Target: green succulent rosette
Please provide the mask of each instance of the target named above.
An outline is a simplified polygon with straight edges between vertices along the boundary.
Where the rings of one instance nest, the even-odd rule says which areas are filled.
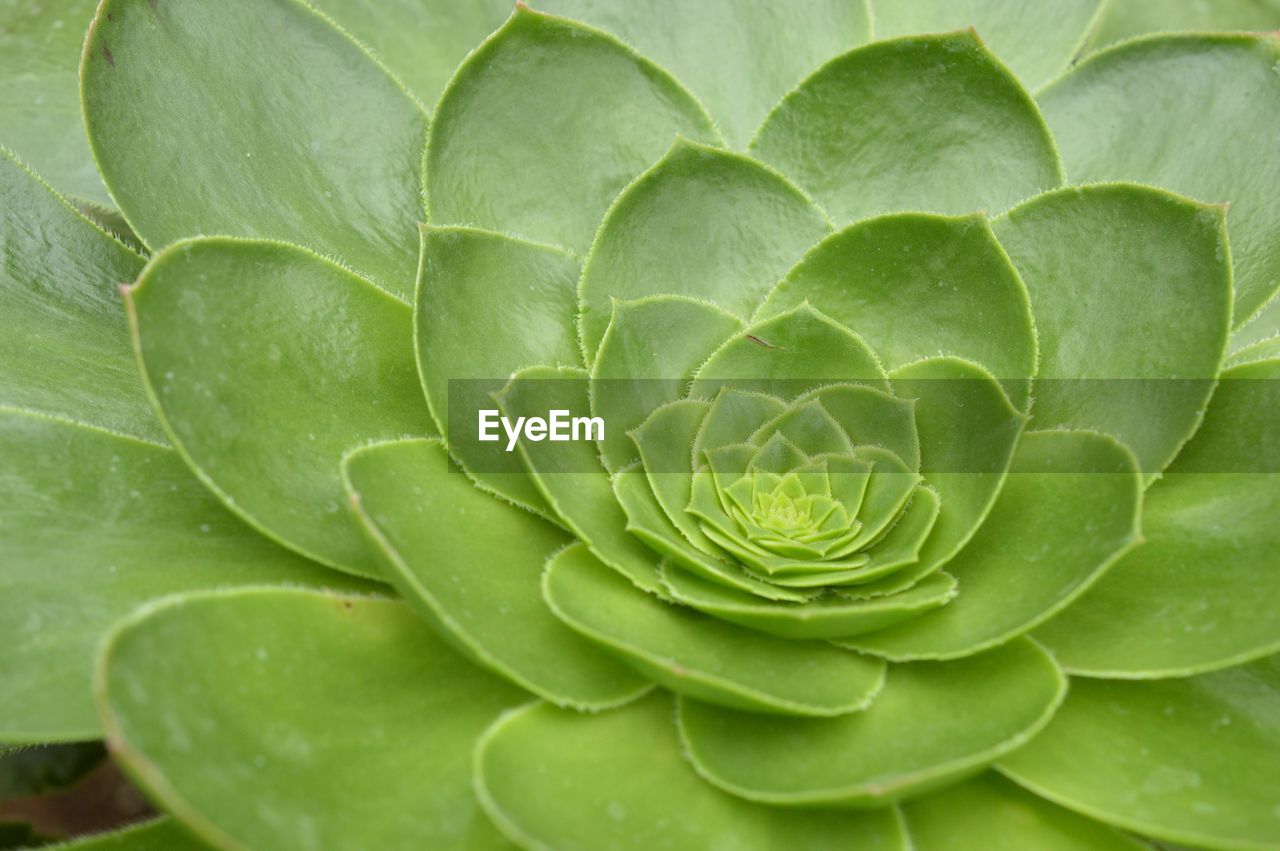
[[[0,70],[13,91],[0,98],[0,338],[0,744],[21,745],[102,740],[163,814],[154,822],[68,846],[87,849],[995,849],[1280,848],[1280,389],[1280,48],[1274,35],[1207,32],[1276,27],[1274,6],[1076,2],[700,2],[557,0],[543,4],[260,0],[65,3],[0,12]],[[516,421],[561,409],[605,424],[595,440],[476,440],[479,409]]]

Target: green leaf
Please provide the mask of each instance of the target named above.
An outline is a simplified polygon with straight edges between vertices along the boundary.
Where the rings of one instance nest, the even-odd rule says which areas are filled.
[[[0,656],[0,742],[39,743],[97,738],[101,730],[90,699],[89,681],[93,649],[109,625],[145,602],[174,592],[258,583],[289,583],[356,588],[368,586],[308,562],[272,544],[233,517],[193,478],[174,450],[72,423],[0,408],[0,539],[5,542],[0,564]]]
[[[662,575],[664,583],[675,601],[724,620],[787,639],[839,639],[873,631],[915,618],[952,600],[956,592],[956,581],[946,573],[936,573],[898,595],[853,600],[833,594],[803,603],[775,602],[733,590],[680,569],[664,568]]]
[[[839,225],[887,211],[915,210],[957,214],[983,209],[1000,212],[1018,201],[1063,183],[1061,167],[1051,136],[1032,99],[971,31],[879,42],[852,51],[828,63],[803,82],[774,108],[751,143],[751,153],[784,172],[819,200]]]
[[[1091,47],[1103,46],[1139,35],[1168,31],[1266,31],[1280,29],[1280,3],[1275,0],[1215,0],[1208,2],[1195,0],[1108,0],[1105,13],[1091,43]]]
[[[233,510],[265,534],[317,561],[355,573],[377,577],[380,568],[356,525],[344,511],[339,465],[343,452],[362,443],[428,433],[431,428],[409,349],[412,327],[409,308],[360,277],[304,249],[282,244],[229,238],[209,238],[177,243],[154,257],[125,298],[149,392],[175,445],[202,478]]]
[[[1091,817],[1172,842],[1231,849],[1275,849],[1280,823],[1275,794],[1280,780],[1280,656],[1244,666],[1190,678],[1134,683],[1073,678],[1071,693],[1050,726],[1028,746],[1001,761],[1001,770],[1037,794]]]
[[[773,290],[758,315],[770,317],[805,302],[861,335],[890,370],[942,353],[974,361],[1004,381],[1016,406],[1025,407],[1030,379],[1036,372],[1036,333],[1026,290],[983,215],[949,217],[921,214],[898,214],[857,223],[824,240]]]
[[[935,490],[940,500],[939,516],[911,574],[917,579],[944,563],[966,544],[985,519],[1003,485],[1026,418],[1013,407],[1000,384],[980,367],[956,358],[931,358],[897,369],[892,376],[895,393],[901,398],[913,399],[921,450],[921,467],[925,484]]]
[[[1138,540],[1141,483],[1133,456],[1124,446],[1102,435],[1083,432],[1040,432],[1023,434],[998,501],[972,539],[946,567],[959,583],[960,593],[949,605],[908,622],[841,644],[895,660],[959,658],[1001,644],[1041,623],[1072,602]]]
[[[1280,180],[1280,149],[1256,141],[1280,137],[1280,76],[1273,70],[1280,56],[1277,38],[1240,35],[1150,37],[1123,44],[1088,58],[1042,93],[1040,101],[1060,147],[1070,178],[1077,183],[1125,179],[1163,187],[1205,202],[1229,202],[1229,224],[1235,275],[1235,325],[1243,324],[1280,287],[1280,198],[1272,189]]]
[[[807,250],[831,230],[825,215],[802,193],[781,176],[752,159],[680,139],[666,156],[625,190],[612,205],[592,245],[580,285],[582,349],[591,362],[609,322],[613,299],[632,300],[652,295],[678,293],[705,299],[746,321],[763,298]]]
[[[872,813],[791,810],[755,805],[715,789],[697,776],[684,757],[672,723],[671,699],[660,693],[621,709],[595,715],[579,715],[539,703],[504,715],[482,736],[476,753],[477,789],[484,808],[508,836],[525,848],[571,851],[648,851],[657,847],[674,851],[705,851],[711,847],[742,851],[820,851],[856,845],[859,851],[906,851],[910,846],[897,811],[887,809]]]
[[[579,360],[574,322],[579,264],[563,251],[497,234],[466,228],[425,227],[422,234],[422,251],[415,305],[415,347],[418,366],[426,396],[436,422],[461,467],[483,487],[532,510],[548,514],[549,509],[515,456],[495,444],[479,444],[475,423],[478,410],[494,408],[490,394],[501,390],[510,376],[521,369],[542,364],[576,364]],[[451,401],[459,408],[450,414]],[[453,434],[455,424],[464,432]]]
[[[572,540],[558,527],[474,489],[468,479],[451,466],[442,444],[418,439],[358,448],[345,459],[343,470],[354,512],[384,557],[392,579],[404,595],[458,650],[534,693],[559,704],[594,709],[621,703],[640,695],[650,685],[557,620],[541,599],[540,574],[547,558]]]
[[[82,77],[85,123],[103,178],[134,230],[154,249],[194,234],[220,234],[288,240],[339,258],[389,292],[405,299],[410,294],[416,266],[413,223],[420,218],[419,169],[427,115],[356,43],[299,0],[228,0],[217,5],[106,0],[100,7],[85,48]]]
[[[1109,432],[1132,448],[1148,481],[1164,468],[1194,431],[1211,394],[1224,347],[1231,316],[1231,264],[1223,211],[1158,190],[1124,184],[1075,187],[1040,196],[1018,207],[995,223],[996,232],[1028,286],[1041,352],[1032,429],[1077,428]]]
[[[522,440],[518,445],[519,456],[527,465],[533,481],[559,521],[587,546],[598,559],[629,578],[638,588],[653,593],[662,593],[657,571],[659,555],[645,546],[628,531],[628,516],[615,498],[609,475],[601,465],[594,441],[584,440],[553,443]],[[547,416],[548,411],[561,410],[575,414],[588,410],[588,382],[584,370],[535,367],[518,373],[497,399],[503,413],[509,418],[520,416]]]
[[[3,235],[4,260],[0,272],[0,403],[76,420],[154,442],[165,441],[139,379],[117,286],[134,280],[143,265],[143,259],[84,218],[16,160],[0,148],[0,231]]]
[[[1228,349],[1234,354],[1244,349],[1267,341],[1274,345],[1280,338],[1280,291],[1277,294],[1244,325],[1231,335]]]
[[[697,371],[689,395],[710,400],[724,387],[740,390],[773,392],[781,398],[789,399],[815,388],[835,382],[863,382],[876,388],[887,389],[884,369],[875,353],[859,335],[805,302],[794,308],[753,324],[727,340]]]
[[[472,49],[506,20],[514,5],[509,0],[472,0],[462,3],[449,0],[312,0],[312,4],[328,15],[373,52],[427,107],[433,106],[456,68]]]
[[[973,26],[984,43],[989,43],[994,54],[1009,65],[1028,89],[1034,89],[1064,69],[1082,47],[1102,10],[1111,0],[1059,0],[1049,3],[1019,0],[943,0],[874,0],[876,39],[885,39],[914,34],[951,31]]]
[[[613,303],[612,317],[591,368],[591,414],[603,418],[607,426],[604,440],[600,441],[600,457],[612,473],[638,458],[637,448],[627,433],[641,425],[656,409],[683,396],[691,378],[716,350],[744,326],[740,319],[714,305],[684,296],[652,296],[635,301]]]
[[[770,0],[699,0],[695,3],[670,4],[661,0],[545,0],[537,6],[593,24],[615,34],[670,71],[684,83],[705,103],[733,147],[742,149],[770,108],[808,73],[841,52],[870,39],[869,4],[839,0],[809,0],[803,3],[777,3]]]
[[[4,6],[5,23],[0,32],[0,144],[11,147],[47,177],[63,192],[100,204],[110,203],[89,151],[80,116],[78,69],[85,32],[97,6],[94,0],[53,0],[37,4],[10,2]]]
[[[477,806],[470,783],[470,750],[475,739],[500,712],[528,698],[523,692],[453,653],[399,601],[284,589],[244,589],[233,592],[175,597],[122,622],[101,650],[94,685],[113,752],[138,783],[200,838],[222,848],[311,849],[315,848],[508,847]]]
[[[907,803],[903,808],[915,851],[1097,851],[1142,851],[1149,847],[1112,828],[1053,805],[1029,793],[995,773],[988,773],[946,790]]]
[[[923,662],[891,666],[882,692],[867,710],[835,718],[807,719],[772,717],[682,700],[678,711],[682,737],[698,772],[718,787],[753,801],[785,806],[822,805],[872,809],[937,788],[974,773],[1003,754],[1017,748],[1046,725],[1066,692],[1066,681],[1050,656],[1029,640],[1020,639],[995,650],[953,662]]]
[[[860,709],[872,701],[884,678],[884,664],[822,643],[785,641],[672,605],[639,591],[596,559],[578,543],[560,552],[548,563],[543,590],[549,605],[564,622],[619,656],[658,683],[677,692],[750,711],[794,715],[836,715]]]
[[[717,133],[700,105],[664,72],[609,35],[573,22],[535,12],[521,4],[503,27],[468,57],[443,93],[429,133],[425,161],[429,221],[437,224],[464,223],[553,243],[584,254],[609,203],[632,179],[661,156],[679,132],[701,141],[716,141]]]
[[[206,851],[212,847],[194,838],[175,820],[165,815],[139,825],[134,825],[109,833],[90,836],[48,847],[48,851]]]
[[[1146,492],[1142,517],[1145,542],[1122,559],[1076,603],[1039,629],[1035,635],[1051,648],[1066,668],[1089,675],[1123,677],[1180,676],[1230,666],[1280,650],[1280,611],[1258,603],[1280,596],[1280,532],[1274,519],[1280,515],[1280,472],[1251,472],[1260,458],[1274,460],[1280,447],[1274,392],[1262,388],[1280,378],[1280,359],[1225,372],[1200,429],[1168,472]]]

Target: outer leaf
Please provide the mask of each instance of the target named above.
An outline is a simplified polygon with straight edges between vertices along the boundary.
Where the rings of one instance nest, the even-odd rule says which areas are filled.
[[[1121,40],[1148,33],[1179,30],[1190,31],[1266,31],[1280,28],[1280,3],[1275,0],[1215,0],[1211,4],[1194,0],[1109,0],[1100,26],[1091,42],[1091,47],[1104,46]]]
[[[478,491],[457,470],[451,470],[443,446],[435,441],[405,441],[365,447],[349,455],[344,464],[347,487],[356,515],[382,553],[393,579],[406,598],[455,646],[480,663],[529,690],[556,703],[594,710],[626,701],[646,691],[649,684],[557,620],[543,602],[539,582],[544,560],[572,540],[555,526]]]
[[[102,2],[85,46],[82,76],[85,123],[105,182],[135,231],[154,249],[193,234],[216,233],[289,240],[344,260],[386,290],[403,298],[410,295],[415,267],[413,224],[421,216],[417,189],[426,115],[407,93],[352,40],[299,0],[230,0],[216,4],[108,2]]]
[[[1231,317],[1231,263],[1223,212],[1162,191],[1129,185],[1104,185],[1062,190],[1031,199],[995,223],[996,232],[1028,285],[1041,351],[1032,428],[1070,427],[1110,432],[1132,448],[1148,480],[1165,467],[1196,428],[1213,389]]]
[[[647,851],[657,847],[673,851],[704,851],[710,847],[747,851],[816,851],[855,846],[862,851],[906,851],[910,845],[894,809],[862,814],[788,810],[755,805],[719,791],[698,778],[684,758],[671,721],[671,701],[660,693],[625,708],[587,717],[539,704],[511,712],[492,725],[479,742],[476,757],[478,791],[483,805],[507,835],[526,849],[569,851]]]
[[[0,677],[0,742],[40,742],[96,738],[101,731],[90,700],[89,677],[93,649],[108,626],[146,601],[174,592],[268,582],[363,587],[342,575],[322,569],[267,541],[225,511],[170,449],[67,422],[4,410],[0,412],[0,539],[5,541],[0,567]]]
[[[159,443],[165,439],[139,381],[116,285],[134,280],[144,260],[80,215],[9,154],[0,149],[0,233],[4,233],[0,269],[0,402],[86,423]]]
[[[642,593],[594,558],[582,545],[572,545],[550,561],[544,579],[544,594],[553,611],[567,624],[621,657],[653,680],[677,692],[750,711],[796,715],[836,715],[861,709],[871,702],[883,682],[883,664],[821,643],[786,641],[705,616]]]
[[[1149,847],[1114,829],[1051,804],[1025,791],[994,773],[989,773],[939,793],[909,802],[903,809],[916,851],[1111,851],[1140,851]]]
[[[746,321],[761,300],[794,263],[831,229],[826,217],[807,197],[778,174],[751,159],[680,139],[660,162],[636,180],[615,201],[597,233],[580,282],[581,311],[579,321],[584,355],[591,362],[611,317],[613,299],[626,300],[667,293],[679,293],[705,299]],[[642,4],[630,3],[619,8],[632,9]],[[739,10],[732,18],[740,21],[745,15]]]
[[[203,480],[237,513],[268,535],[314,559],[351,572],[377,576],[377,563],[352,519],[343,512],[339,461],[346,450],[366,441],[428,433],[429,421],[409,352],[412,319],[406,306],[350,272],[305,250],[276,243],[214,238],[178,243],[155,256],[126,297],[137,350],[151,396],[172,439]]]
[[[1078,183],[1105,180],[1133,180],[1171,189],[1205,202],[1229,202],[1232,257],[1235,265],[1235,325],[1243,324],[1280,287],[1280,200],[1272,189],[1280,180],[1280,149],[1255,141],[1280,137],[1280,77],[1273,69],[1280,56],[1275,37],[1187,35],[1146,38],[1109,49],[1084,61],[1043,93],[1040,101],[1060,146],[1071,179]]]
[[[433,224],[463,223],[521,235],[585,252],[609,203],[627,183],[661,155],[679,132],[703,141],[715,141],[717,133],[699,105],[664,72],[606,34],[576,23],[538,13],[520,5],[505,25],[467,58],[442,95],[429,135],[425,161],[428,207]]]
[[[1241,667],[1186,679],[1131,684],[1074,678],[1070,695],[1050,726],[1024,749],[1003,760],[1000,769],[1037,794],[1095,818],[1173,842],[1227,849],[1272,849],[1280,847],[1280,814],[1274,794],[1280,783],[1280,656]]]
[[[1141,483],[1133,456],[1124,446],[1099,434],[1064,432],[1025,433],[1014,456],[1009,476],[993,509],[968,545],[946,567],[960,584],[960,594],[949,605],[905,623],[842,644],[896,660],[956,658],[998,645],[1048,619],[1086,590],[1118,558],[1138,541]]]
[[[1009,65],[1028,89],[1034,89],[1064,69],[1083,44],[1108,0],[1058,0],[1035,2],[1016,0],[915,0],[908,2],[878,0],[874,3],[876,38],[881,39],[920,33],[941,32],[973,26],[981,38],[991,45],[993,52]]]
[[[1230,340],[1229,350],[1234,354],[1248,347],[1267,342],[1274,346],[1280,339],[1280,291],[1270,300],[1270,302],[1243,326],[1233,333]]]
[[[1225,372],[1202,426],[1166,475],[1147,491],[1143,511],[1144,543],[1124,558],[1076,603],[1036,632],[1069,669],[1093,675],[1116,677],[1178,676],[1229,666],[1280,650],[1280,611],[1258,602],[1280,597],[1280,532],[1274,519],[1280,515],[1280,471],[1256,472],[1280,458],[1280,433],[1276,391],[1269,389],[1280,376],[1280,359]]]
[[[638,451],[628,433],[641,426],[653,411],[682,397],[698,369],[729,337],[742,329],[743,323],[719,307],[681,296],[655,296],[632,302],[616,303],[591,371],[590,401],[592,414],[606,421],[605,438],[599,442],[602,460],[612,473],[639,458]]]
[[[767,318],[808,300],[817,309],[861,334],[890,370],[940,353],[972,360],[1003,381],[1017,407],[1026,406],[1028,380],[1036,371],[1036,333],[1026,289],[983,215],[951,217],[902,213],[852,225],[821,243],[777,286],[758,314]]]
[[[695,3],[670,4],[657,0],[633,0],[623,3],[606,0],[548,0],[538,6],[594,24],[617,35],[671,71],[705,102],[733,147],[742,149],[769,109],[807,73],[838,54],[869,39],[871,26],[868,4],[835,0],[809,0],[799,3],[778,3],[767,0],[699,0]]]
[[[530,509],[547,512],[545,501],[521,468],[517,457],[494,444],[477,443],[476,411],[495,407],[490,394],[501,390],[513,372],[539,364],[573,364],[580,360],[572,321],[576,310],[575,290],[579,268],[576,261],[561,250],[475,229],[424,227],[415,308],[415,344],[418,367],[431,411],[455,458],[480,485]],[[451,416],[450,402],[460,406]],[[455,425],[463,427],[460,435],[452,432]]]
[[[828,63],[798,86],[770,113],[751,144],[751,153],[783,171],[811,193],[839,224],[890,211],[919,210],[956,214],[982,209],[1002,211],[1021,199],[1061,184],[1063,172],[1051,137],[1032,99],[972,32],[883,41],[852,51]]]
[[[230,593],[176,597],[124,622],[102,648],[95,686],[111,747],[139,784],[199,837],[219,847],[272,849],[454,847],[498,849],[508,847],[479,811],[470,789],[469,754],[474,739],[500,711],[523,700],[523,692],[456,656],[398,601],[281,589],[249,589]],[[247,789],[257,805],[243,805]]]
[[[330,15],[344,28],[362,42],[370,46],[378,59],[382,60],[426,106],[433,106],[456,68],[469,52],[508,17],[513,5],[509,0],[470,0],[461,3],[452,0],[313,0],[313,5]]]
[[[169,817],[162,817],[137,825],[131,826],[115,832],[86,837],[53,846],[43,846],[52,851],[203,851],[212,847],[192,837],[177,821]]]
[[[97,5],[91,0],[53,0],[35,5],[11,0],[3,5],[4,24],[0,32],[0,143],[16,150],[63,191],[97,204],[109,204],[109,198],[93,164],[81,123],[77,72],[85,29]]]
[[[938,787],[975,772],[1025,742],[1046,724],[1066,692],[1066,682],[1051,657],[1029,641],[1021,639],[991,652],[953,662],[928,662],[891,666],[884,689],[868,710],[831,719],[794,719],[744,713],[682,699],[679,714],[682,737],[699,773],[719,787],[750,800],[786,806],[813,804],[875,808]]]

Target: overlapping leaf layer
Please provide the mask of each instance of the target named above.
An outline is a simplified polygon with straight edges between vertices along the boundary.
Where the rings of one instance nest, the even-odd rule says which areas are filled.
[[[206,3],[103,1],[95,14],[67,0],[0,27],[5,81],[33,81],[48,110],[5,94],[0,181],[0,535],[1,743],[105,739],[167,819],[74,848],[863,849],[1130,849],[1143,837],[1216,849],[1280,848],[1280,610],[1260,603],[1280,591],[1280,324],[1280,47],[1274,35],[1148,35],[1085,55],[1085,46],[1143,29],[1159,3],[1097,3],[553,0],[542,4],[256,0]],[[482,445],[471,432],[481,407],[513,420],[565,409],[605,423],[596,440]],[[1278,10],[1230,3],[1195,25],[1226,29],[1280,19]],[[66,37],[87,25],[77,102]]]

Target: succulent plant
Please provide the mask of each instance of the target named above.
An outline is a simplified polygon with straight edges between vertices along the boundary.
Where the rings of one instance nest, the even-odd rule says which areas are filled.
[[[537,5],[437,0],[103,0],[95,11],[68,0],[0,11],[0,65],[11,88],[0,135],[0,371],[0,745],[104,741],[161,814],[151,823],[73,844],[82,849],[973,849],[1280,848],[1280,131],[1280,44],[1274,34],[1146,31],[1275,27],[1275,5],[1068,2],[548,0]]]

